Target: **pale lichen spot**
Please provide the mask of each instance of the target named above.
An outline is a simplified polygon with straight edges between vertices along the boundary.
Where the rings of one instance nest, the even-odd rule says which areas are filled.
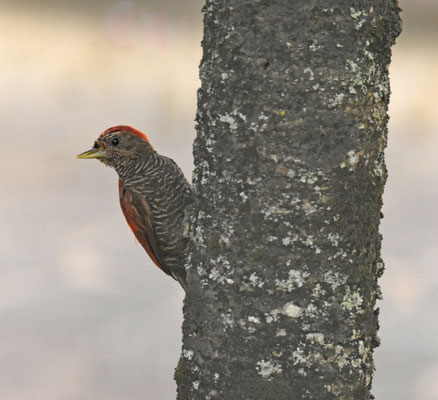
[[[282,239],[282,241],[283,245],[287,246],[291,244],[292,244],[297,241],[299,237],[298,236],[297,234],[296,234],[291,237],[292,236],[288,236]]]
[[[296,288],[302,287],[307,277],[311,274],[305,271],[291,269],[288,271],[288,275],[287,279],[282,280],[276,279],[276,285],[280,290],[284,290],[289,292]]]
[[[207,272],[203,266],[199,265],[197,267],[197,272],[199,276],[204,276],[208,273]]]
[[[384,176],[385,172],[384,167],[385,169],[384,164],[382,160],[376,160],[374,163],[373,167],[373,171],[374,175],[380,177]]]
[[[269,313],[265,313],[266,322],[268,323],[275,322],[277,321],[279,317],[278,317],[281,312],[281,311],[277,309],[273,309],[275,310],[271,310]]]
[[[361,28],[366,21],[366,17],[374,11],[373,7],[370,8],[369,12],[365,10],[356,10],[355,8],[351,7],[350,8],[350,14],[352,18],[356,21],[355,25],[355,29],[358,30]]]
[[[287,172],[287,176],[290,178],[294,178],[296,176],[296,172],[294,170],[290,169]]]
[[[318,209],[315,205],[310,202],[306,200],[303,201],[302,210],[306,213],[304,214],[308,215],[312,214],[318,211]]]
[[[303,71],[305,74],[309,74],[310,75],[309,79],[310,81],[314,80],[314,73],[310,67],[306,67]]]
[[[336,107],[340,105],[343,102],[345,95],[344,93],[338,93],[328,100],[328,105],[331,107]]]
[[[348,159],[347,157],[348,162],[352,167],[356,165],[359,161],[359,153],[358,153],[353,150],[352,150],[347,153]]]
[[[327,292],[323,289],[322,289],[320,284],[318,282],[312,290],[312,296],[316,298],[317,298],[321,295],[323,295]]]
[[[228,327],[233,328],[235,325],[234,319],[232,314],[231,312],[227,312],[229,313],[221,314],[221,317],[223,324],[224,325]]]
[[[338,287],[346,282],[347,278],[345,275],[341,275],[339,272],[335,272],[329,271],[325,273],[323,278],[325,282],[329,284],[331,287],[333,291]]]
[[[356,340],[360,338],[361,336],[361,335],[360,331],[357,331],[357,330],[353,328],[352,333],[351,340]]]
[[[335,248],[336,247],[338,246],[340,237],[338,233],[329,233],[327,236],[329,240]]]
[[[364,355],[365,353],[365,348],[364,343],[361,339],[358,343],[359,344],[358,349],[360,355]]]
[[[265,313],[266,322],[269,323],[273,322],[274,321],[274,317],[272,315]]]
[[[262,111],[258,118],[260,120],[265,120],[265,121],[269,119]]]
[[[270,378],[272,375],[277,374],[277,375],[282,373],[283,371],[281,366],[282,365],[277,362],[270,361],[266,361],[262,359],[262,360],[258,361],[256,369],[259,375],[260,375],[264,378]]]
[[[283,306],[282,311],[283,314],[286,315],[291,318],[296,318],[300,317],[303,311],[302,308],[296,305],[292,302],[288,302]]]
[[[355,292],[351,292],[351,289],[347,286],[346,293],[343,298],[341,305],[343,308],[349,310],[347,311],[351,311],[354,309],[361,311],[361,305],[363,304],[363,300],[359,292],[360,291]]]
[[[368,59],[373,60],[374,60],[374,54],[369,51],[365,49],[364,48],[364,53],[367,57]]]
[[[322,46],[316,42],[312,43],[309,47],[310,50],[314,52],[322,48]]]
[[[215,147],[213,147],[216,141],[212,139],[209,137],[205,142],[205,146],[207,151],[210,152],[212,152],[214,148]]]
[[[306,339],[310,341],[312,343],[314,343],[322,345],[324,344],[324,334],[322,333],[309,333],[306,335]]]
[[[304,354],[304,352],[302,348],[298,347],[297,348],[292,354],[293,364],[295,365],[300,364],[304,365],[308,365],[308,361]]]
[[[350,8],[350,14],[353,19],[357,19],[358,18],[362,15],[362,11],[360,10],[355,10],[355,8],[351,7]]]
[[[260,277],[259,277],[254,273],[252,273],[249,278],[250,284],[251,286],[256,287],[262,288],[264,286],[265,282],[264,283]]]
[[[192,360],[193,356],[194,356],[194,352],[192,350],[188,350],[184,349],[183,352],[183,357],[189,360]]]
[[[314,317],[318,315],[318,310],[316,306],[312,303],[311,303],[306,307],[305,314],[306,316],[310,317]]]
[[[218,270],[214,267],[213,267],[209,275],[209,278],[215,281],[217,281],[221,283],[224,283],[225,281],[225,279]]]
[[[235,119],[229,114],[225,114],[220,117],[219,120],[221,122],[229,124],[230,130],[232,132],[236,131],[237,127],[237,123]]]
[[[307,236],[304,242],[304,244],[310,247],[312,247],[314,243],[313,242],[313,236]]]
[[[248,198],[248,197],[243,191],[239,193],[240,196],[245,203],[246,201]]]

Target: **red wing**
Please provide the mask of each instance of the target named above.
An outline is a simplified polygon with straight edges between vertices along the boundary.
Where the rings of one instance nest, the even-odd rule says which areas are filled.
[[[154,263],[167,274],[171,275],[169,271],[164,266],[161,260],[158,249],[155,233],[152,222],[150,207],[146,200],[134,192],[124,188],[122,183],[119,179],[119,192],[121,208],[130,227],[137,239],[146,251]]]

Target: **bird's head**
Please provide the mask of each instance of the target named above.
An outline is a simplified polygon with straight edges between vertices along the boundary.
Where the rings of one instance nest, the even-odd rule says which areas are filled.
[[[115,167],[119,164],[128,160],[136,161],[149,152],[152,153],[154,151],[148,140],[147,136],[135,129],[129,126],[120,125],[105,130],[97,139],[91,149],[78,155],[77,158],[84,159],[98,159],[108,166]]]

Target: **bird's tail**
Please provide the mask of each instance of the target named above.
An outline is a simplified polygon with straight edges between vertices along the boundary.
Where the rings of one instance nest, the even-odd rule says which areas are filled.
[[[188,292],[188,287],[186,279],[180,276],[174,276],[174,277],[180,284],[186,293]]]

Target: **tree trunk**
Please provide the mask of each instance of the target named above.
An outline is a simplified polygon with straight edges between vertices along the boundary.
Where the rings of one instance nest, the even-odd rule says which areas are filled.
[[[179,399],[273,400],[310,399],[369,399],[374,368],[373,349],[379,344],[376,302],[380,294],[377,280],[383,271],[380,249],[379,223],[386,172],[384,161],[387,131],[387,108],[389,97],[388,68],[391,46],[400,30],[397,0],[364,1],[262,0],[207,0],[205,9],[204,54],[200,69],[202,85],[198,99],[198,132],[194,147],[195,164],[194,187],[198,201],[193,223],[194,242],[189,263],[189,290],[184,305],[183,353],[175,373]]]

